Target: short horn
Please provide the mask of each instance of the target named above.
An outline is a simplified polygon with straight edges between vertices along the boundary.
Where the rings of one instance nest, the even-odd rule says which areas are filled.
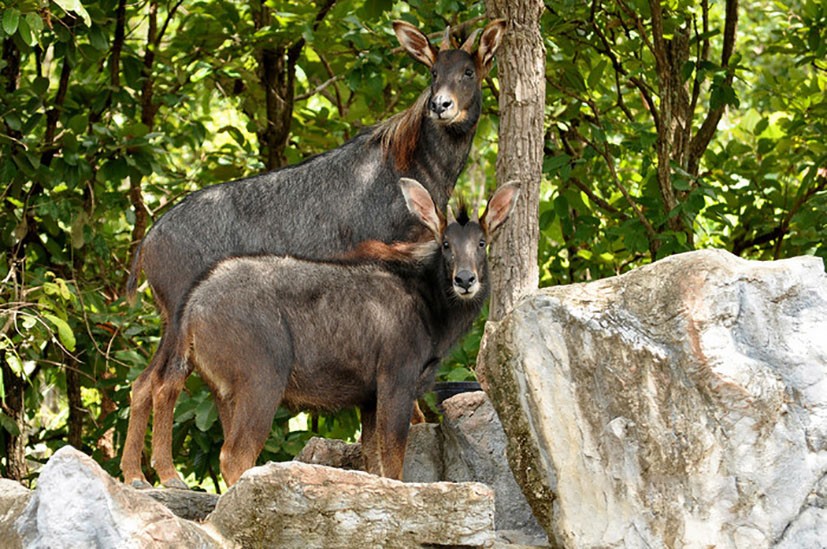
[[[460,49],[467,52],[467,53],[472,54],[474,50],[474,46],[477,37],[481,31],[481,29],[477,29],[472,32],[462,45]]]
[[[452,48],[451,38],[451,34],[450,25],[446,27],[440,47],[440,51],[444,51],[448,50]]]

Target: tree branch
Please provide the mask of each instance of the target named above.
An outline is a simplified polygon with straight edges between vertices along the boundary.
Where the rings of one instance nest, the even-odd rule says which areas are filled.
[[[690,142],[687,170],[691,175],[696,175],[699,168],[701,157],[708,147],[717,129],[718,124],[726,107],[722,105],[709,111],[699,130]],[[724,33],[724,42],[722,46],[721,67],[730,69],[729,64],[735,45],[738,16],[738,0],[726,0],[726,9]],[[727,70],[725,80],[727,86],[731,85],[734,74],[734,70]]]

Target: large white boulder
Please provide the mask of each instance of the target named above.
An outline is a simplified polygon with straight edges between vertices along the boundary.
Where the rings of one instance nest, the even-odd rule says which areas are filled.
[[[827,369],[827,278],[821,258],[804,257],[772,262],[746,261],[723,251],[709,250],[677,255],[617,277],[590,283],[545,289],[524,300],[488,334],[480,360],[480,374],[508,435],[510,463],[539,520],[555,543],[568,547],[716,547],[720,548],[823,547],[827,540]]]

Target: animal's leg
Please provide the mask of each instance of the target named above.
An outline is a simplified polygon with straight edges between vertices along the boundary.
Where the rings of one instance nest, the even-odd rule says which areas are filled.
[[[141,468],[141,459],[152,406],[152,387],[156,377],[156,372],[163,370],[166,362],[167,352],[165,343],[167,339],[163,334],[158,348],[149,365],[134,381],[131,394],[131,405],[126,438],[121,461],[121,466],[124,482],[138,488],[151,488],[144,475]]]
[[[172,453],[172,437],[175,405],[191,369],[185,362],[171,361],[158,377],[159,381],[153,385],[153,403],[154,413],[152,451],[152,465],[164,486],[170,488],[188,489],[187,485],[180,478],[174,467]]]
[[[226,404],[231,408],[224,414],[230,424],[225,425],[225,440],[220,453],[220,464],[222,475],[228,486],[232,486],[247,469],[253,467],[269,435],[276,410],[282,398],[286,382],[286,374],[283,379],[250,380],[250,383],[234,388],[234,394],[227,395]]]
[[[383,395],[380,388],[377,405],[375,438],[377,438],[376,445],[378,449],[381,475],[393,479],[401,480],[403,471],[404,459],[411,417],[410,413],[414,400],[413,394],[409,394],[403,390],[395,388]]]
[[[426,418],[421,410],[417,401],[414,401],[411,420],[411,424],[418,424],[426,422]]]
[[[360,408],[362,429],[361,442],[362,448],[363,464],[365,471],[369,472],[373,474],[381,475],[381,463],[379,457],[379,452],[377,447],[376,426],[376,409],[375,404],[368,406],[364,406]]]

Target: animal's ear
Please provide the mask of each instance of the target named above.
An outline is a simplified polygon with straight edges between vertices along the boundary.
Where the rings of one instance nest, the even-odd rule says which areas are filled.
[[[479,48],[477,51],[477,59],[479,64],[485,73],[489,71],[495,54],[500,45],[506,29],[507,23],[505,19],[498,19],[491,22],[486,26],[481,38]]]
[[[402,47],[415,59],[431,68],[435,62],[438,52],[430,43],[427,37],[414,26],[406,22],[397,20],[393,22],[393,29]]]
[[[445,28],[442,40],[440,46],[440,51],[445,51],[450,50],[453,46],[451,38],[451,34],[450,25]]]
[[[436,207],[428,190],[417,181],[413,179],[402,177],[399,183],[408,208],[437,238],[440,238],[444,229],[445,221],[441,213],[437,211]]]
[[[508,218],[512,212],[515,206],[520,193],[520,186],[518,182],[509,182],[498,189],[491,198],[488,203],[485,211],[480,220],[480,224],[485,232],[490,235],[494,233]]]
[[[460,49],[472,55],[474,50],[474,46],[477,37],[481,31],[481,29],[476,29],[469,35],[463,43]]]

